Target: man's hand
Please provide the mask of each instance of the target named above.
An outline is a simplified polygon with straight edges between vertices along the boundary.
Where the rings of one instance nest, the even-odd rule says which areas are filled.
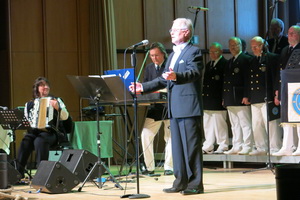
[[[141,83],[136,82],[136,92],[143,92],[143,88]],[[134,84],[132,81],[130,87],[129,85],[129,89],[133,94],[134,92]]]
[[[167,80],[177,81],[176,80],[176,73],[172,70],[174,69],[169,68],[169,72],[166,72],[162,74],[162,77]]]
[[[250,103],[248,99],[248,98],[245,97],[243,98],[241,103],[247,105],[251,104]]]
[[[276,106],[280,105],[280,102],[278,98],[278,90],[275,91],[274,103]]]

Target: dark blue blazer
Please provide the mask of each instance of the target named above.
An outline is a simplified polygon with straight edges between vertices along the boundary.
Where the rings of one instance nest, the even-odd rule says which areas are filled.
[[[205,68],[204,78],[203,83],[203,90],[202,94],[203,100],[203,106],[204,110],[224,110],[222,103],[223,80],[224,73],[224,69],[227,63],[227,60],[222,56],[221,58],[216,65],[212,68],[211,69],[211,65],[212,61],[208,62]]]
[[[288,41],[288,37],[284,35],[283,35],[280,40],[280,41],[277,45],[274,53],[279,54],[280,54],[283,48],[289,45]],[[275,40],[276,39],[272,38],[268,40],[269,50],[270,51],[272,51],[274,44]]]
[[[243,97],[248,97],[248,89],[247,91],[248,86],[246,85],[248,82],[248,75],[247,73],[250,65],[250,61],[251,57],[243,53],[241,53],[235,60],[232,64],[229,59],[228,63],[225,68],[224,73],[223,97],[224,102],[224,106],[243,106],[242,101]]]
[[[288,62],[290,57],[292,53],[293,52],[289,52],[289,46],[287,46],[283,48],[281,53],[280,55],[278,67],[276,76],[274,88],[280,92],[281,88],[281,79],[280,75],[282,69],[283,71],[285,68],[289,68],[289,66]],[[298,43],[295,47],[294,49],[300,49],[300,43]],[[279,97],[280,99],[280,94]]]
[[[154,119],[155,121],[159,120],[163,120],[168,119],[167,109],[167,105],[165,104],[159,104],[155,103],[157,104],[150,104],[152,105],[148,106],[147,117],[148,118]],[[144,77],[143,82],[147,82],[152,80],[162,75],[163,72],[165,68],[165,62],[159,67],[161,68],[157,71],[154,63],[151,63],[146,66],[144,73]]]
[[[249,97],[251,104],[260,103],[266,102],[265,101],[266,94],[268,97],[268,101],[273,101],[275,93],[274,86],[275,77],[278,64],[278,61],[279,55],[272,53],[267,52],[263,57],[261,57],[259,61],[256,56],[252,58],[249,70],[249,82],[248,87],[249,93]],[[267,91],[268,93],[265,92]]]
[[[198,116],[202,116],[202,105],[201,88],[202,68],[203,70],[202,57],[201,52],[199,48],[192,45],[193,44],[188,44],[182,51],[174,66],[173,71],[176,73],[177,79],[176,81],[168,81],[161,77],[156,78],[152,81],[143,84],[144,92],[148,92],[155,91],[167,87],[168,91],[168,111],[169,117],[177,118],[181,118]],[[166,67],[164,72],[170,71],[169,70],[170,63],[174,54],[174,51],[169,57],[166,63]]]

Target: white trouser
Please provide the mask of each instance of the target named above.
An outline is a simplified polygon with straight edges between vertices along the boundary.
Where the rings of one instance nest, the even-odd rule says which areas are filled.
[[[204,132],[205,140],[202,149],[208,151],[214,150],[214,146],[215,142],[219,145],[219,149],[221,150],[228,149],[229,140],[228,137],[228,126],[226,122],[227,115],[227,111],[225,110],[204,110],[203,123]]]
[[[297,130],[296,132],[296,127],[293,126],[295,125],[291,125],[289,124],[285,123],[282,125],[283,129],[283,137],[282,148],[279,150],[285,151],[289,151],[293,152],[295,148],[296,148],[298,144],[297,143],[297,135],[296,133],[297,131],[299,136],[299,126],[297,126]]]
[[[252,104],[251,107],[252,117],[252,121],[253,135],[256,148],[259,151],[267,151],[268,149],[268,144],[267,123],[267,116],[266,103],[259,103],[255,104]],[[279,125],[280,121],[280,119],[276,119],[269,122],[269,131],[270,147],[270,151],[273,152],[277,152],[280,148],[282,145],[282,129]]]
[[[164,139],[166,143],[165,150],[165,156],[164,169],[167,170],[173,170],[173,163],[172,159],[171,142],[170,121],[168,120],[156,121],[155,120],[150,118],[146,118],[143,130],[142,129],[141,139],[144,156],[144,160],[148,171],[153,171],[155,170],[155,166],[154,153],[153,144],[154,138],[158,132],[162,124],[163,122],[164,124]]]
[[[251,113],[250,106],[229,106],[227,107],[230,123],[231,123],[232,135],[233,135],[232,142],[233,147],[232,148],[236,150],[241,149],[252,149],[253,139],[251,123]]]
[[[297,150],[295,151],[299,152],[300,150],[300,124],[297,124],[297,135],[298,139],[295,143],[296,147],[297,145]]]
[[[8,154],[10,154],[10,144],[13,140],[13,137],[12,130],[4,130],[2,126],[0,124],[0,149],[2,149]]]

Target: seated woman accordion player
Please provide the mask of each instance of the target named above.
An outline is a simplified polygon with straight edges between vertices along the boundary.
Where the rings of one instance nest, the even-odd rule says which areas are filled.
[[[33,87],[33,99],[25,104],[24,115],[29,122],[31,127],[26,134],[22,140],[19,148],[17,160],[18,162],[18,170],[22,175],[24,177],[25,168],[27,164],[28,159],[33,150],[37,151],[36,152],[36,157],[37,167],[42,160],[48,160],[49,153],[50,147],[57,145],[60,142],[67,140],[65,132],[67,132],[66,128],[70,127],[70,125],[66,127],[64,125],[72,123],[71,119],[64,103],[61,98],[49,95],[50,89],[50,84],[48,80],[44,77],[40,77],[35,80]]]

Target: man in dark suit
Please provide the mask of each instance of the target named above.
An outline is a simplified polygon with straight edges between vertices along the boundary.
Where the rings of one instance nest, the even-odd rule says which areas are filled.
[[[229,48],[231,53],[233,57],[229,61],[225,68],[224,73],[223,98],[223,104],[227,109],[231,125],[232,133],[233,136],[232,141],[232,148],[228,151],[223,152],[226,154],[247,154],[252,151],[253,135],[252,136],[251,117],[250,106],[246,106],[250,104],[247,97],[248,97],[246,88],[247,80],[247,71],[249,67],[251,57],[248,56],[242,53],[241,39],[237,37],[233,37],[229,39]]]
[[[172,42],[175,45],[171,54],[166,63],[166,67],[162,77],[157,78],[152,81],[144,83],[136,83],[136,89],[140,92],[149,92],[164,88],[168,88],[168,114],[170,118],[172,143],[172,151],[175,180],[172,187],[162,190],[167,193],[175,193],[179,192],[184,195],[204,193],[203,182],[202,154],[201,121],[202,110],[201,85],[202,58],[200,49],[194,46],[190,43],[193,33],[193,24],[190,19],[182,18],[174,19],[173,25],[170,31]],[[134,85],[130,86],[131,91],[134,91]]]
[[[228,145],[229,141],[228,136],[228,126],[226,120],[227,116],[227,112],[222,103],[223,79],[224,72],[224,68],[228,61],[222,56],[222,45],[214,41],[210,47],[209,51],[209,55],[211,60],[206,64],[203,83],[203,89],[202,93],[203,101],[204,114],[203,119],[203,126],[205,138],[202,149],[204,153],[210,154],[211,153],[219,154],[224,152],[228,150]],[[214,151],[214,146],[215,142],[219,145],[216,151]]]
[[[284,25],[283,21],[278,18],[274,18],[271,20],[270,27],[270,33],[272,38],[268,40],[267,41],[269,45],[269,51],[273,53],[280,54],[283,48],[289,45],[287,36],[283,34],[284,30]]]
[[[277,104],[281,103],[281,124],[283,128],[283,143],[281,149],[276,153],[271,155],[278,156],[288,156],[292,155],[299,156],[300,154],[300,144],[298,140],[298,147],[297,146],[297,140],[294,136],[294,128],[296,125],[298,137],[300,141],[300,123],[289,123],[288,116],[288,88],[287,83],[292,82],[300,82],[300,76],[299,71],[300,67],[299,63],[300,63],[299,57],[300,45],[300,26],[294,25],[289,28],[288,33],[288,39],[289,45],[282,49],[280,57],[278,75],[277,73],[276,80],[277,84],[275,85],[276,89],[276,95],[275,101]],[[292,79],[290,78],[283,80],[283,73],[285,72],[290,73],[294,75]],[[293,151],[297,148],[297,149],[294,153]],[[292,60],[289,59],[292,58]]]
[[[278,55],[273,53],[268,52],[265,46],[265,42],[263,38],[256,36],[251,39],[251,48],[253,52],[254,56],[251,61],[249,72],[249,84],[248,82],[249,98],[251,103],[252,123],[253,133],[256,150],[250,153],[253,155],[266,155],[269,149],[271,154],[277,152],[281,148],[282,142],[282,130],[279,124],[280,121],[279,116],[277,119],[273,119],[267,118],[267,109],[265,99],[267,96],[268,103],[273,101],[275,96],[273,87],[274,85],[274,76],[276,72],[278,61]],[[269,135],[267,132],[267,125],[269,125]],[[268,146],[268,138],[269,142],[270,146]],[[271,106],[268,108],[271,109]]]
[[[153,142],[156,135],[159,131],[160,127],[164,124],[164,139],[166,143],[165,153],[164,170],[165,168],[164,175],[173,175],[173,166],[171,144],[170,121],[167,115],[167,108],[165,104],[153,104],[148,107],[147,114],[141,136],[142,145],[145,164],[145,170],[142,171],[142,174],[154,174],[155,167],[155,163],[153,146]],[[143,82],[147,82],[152,80],[162,75],[165,68],[165,62],[167,58],[167,53],[163,45],[159,42],[155,42],[150,45],[149,53],[152,63],[148,64],[145,69],[144,74],[144,78]]]

